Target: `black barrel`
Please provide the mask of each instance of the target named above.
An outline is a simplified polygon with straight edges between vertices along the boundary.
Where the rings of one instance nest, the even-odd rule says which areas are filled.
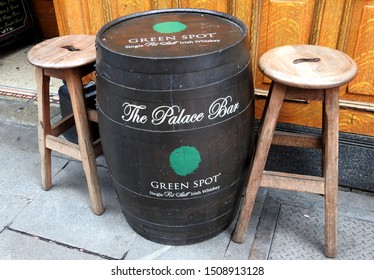
[[[164,244],[179,245],[195,243],[213,237],[228,227],[235,217],[245,181],[251,156],[254,136],[254,96],[247,37],[247,28],[241,21],[229,15],[213,11],[190,9],[172,9],[168,10],[157,10],[129,15],[110,22],[101,28],[97,35],[97,102],[99,113],[99,127],[104,153],[124,215],[133,229],[145,238]]]

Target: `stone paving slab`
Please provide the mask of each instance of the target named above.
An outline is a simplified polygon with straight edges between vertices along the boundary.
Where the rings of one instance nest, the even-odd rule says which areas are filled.
[[[37,102],[33,99],[27,99],[15,98],[0,96],[0,120],[5,123],[16,123],[20,125],[29,126],[36,126],[38,118],[37,111]],[[52,104],[50,108],[51,114],[51,118],[53,121],[56,116],[60,117],[60,110],[58,105]]]
[[[0,87],[4,88],[17,89],[17,90],[21,89],[31,91],[36,91],[36,83],[34,66],[30,64],[27,60],[27,52],[31,49],[33,45],[29,45],[3,51],[0,54],[0,77],[3,77],[0,81]],[[61,80],[55,78],[51,78],[51,83],[50,90],[52,94],[57,94],[59,86],[62,84]]]
[[[27,126],[16,124],[10,123],[1,119],[0,124],[0,143],[9,146],[16,148],[16,149],[26,151],[38,153],[37,138],[37,131],[36,127],[31,126]],[[2,109],[0,106],[0,110]]]
[[[213,260],[218,259],[224,259],[227,248],[229,246],[232,227],[231,227],[226,230],[215,237],[205,241],[190,245],[184,246],[171,246],[159,244],[149,241],[139,236],[136,239],[125,259],[131,259],[148,260],[152,259],[165,260],[177,260],[181,259],[188,260],[200,260],[209,259]]]
[[[144,260],[159,259],[163,260],[182,259],[188,260],[195,259],[223,259],[226,247],[228,246],[228,240],[229,232],[225,230],[225,232],[217,236],[206,241],[191,245],[185,246],[171,246],[154,243],[139,236],[131,248],[125,259],[137,259]]]
[[[0,233],[0,259],[3,260],[98,260],[103,259],[98,256],[87,254],[76,249],[65,247],[50,241],[42,240],[40,238],[26,235],[8,230],[6,230]]]
[[[30,201],[30,200],[22,197],[16,196],[11,195],[0,192],[0,232],[9,224],[10,224],[17,215]]]
[[[70,161],[68,165],[54,178],[54,187],[47,192],[43,191],[39,193],[15,219],[10,228],[18,231],[23,232],[92,252],[111,258],[120,259],[125,255],[137,234],[128,225],[121,211],[118,203],[108,175],[106,169],[99,167],[99,177],[102,188],[105,211],[100,217],[92,213],[82,165],[80,162]]]
[[[37,153],[22,151],[16,148],[5,145],[0,143],[0,192],[31,199],[40,192],[41,188],[40,173],[40,158]],[[52,166],[52,177],[68,162],[67,160],[53,157]]]

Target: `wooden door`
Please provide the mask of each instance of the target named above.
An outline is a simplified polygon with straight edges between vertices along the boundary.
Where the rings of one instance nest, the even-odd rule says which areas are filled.
[[[268,50],[275,47],[288,44],[313,44],[331,47],[345,52],[355,59],[359,68],[358,76],[350,83],[340,88],[340,131],[374,136],[374,117],[373,113],[374,91],[374,1],[356,0],[261,0],[259,6],[258,17],[255,23],[258,27],[255,46],[256,55],[253,61],[256,63],[261,55]],[[310,102],[306,100],[294,100],[286,102],[280,117],[281,122],[317,127],[321,126],[320,114],[321,104],[316,102]],[[258,93],[266,95],[270,81],[258,71],[255,71],[255,85]],[[257,117],[261,116],[264,100],[257,102]]]
[[[367,135],[374,136],[374,44],[374,1],[360,0],[355,1],[351,0],[346,7],[346,14],[351,16],[344,23],[343,27],[344,32],[342,36],[340,48],[355,59],[358,66],[358,76],[348,85],[348,89],[341,93],[341,108],[351,108],[349,115],[343,115],[343,122],[341,122],[341,128],[350,132],[354,132]]]
[[[340,131],[374,136],[374,4],[374,0],[219,0],[215,1],[205,0],[84,0],[80,1],[72,0],[54,0],[57,19],[60,35],[67,34],[82,33],[95,34],[102,25],[118,17],[136,12],[154,9],[173,8],[200,8],[216,10],[231,14],[239,18],[248,26],[250,35],[249,45],[250,45],[256,92],[259,97],[266,95],[270,81],[264,77],[257,69],[257,61],[262,54],[271,48],[287,44],[316,44],[338,49],[345,52],[354,58],[360,68],[356,79],[346,86],[341,87],[340,104]],[[321,127],[320,115],[321,104],[304,100],[286,102],[280,117],[281,122],[314,127]],[[256,117],[260,118],[265,100],[259,98],[256,102]]]

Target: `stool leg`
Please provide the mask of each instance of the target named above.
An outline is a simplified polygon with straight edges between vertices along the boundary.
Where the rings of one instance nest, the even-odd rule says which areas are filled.
[[[337,214],[338,192],[338,154],[339,120],[339,88],[325,89],[324,108],[323,128],[324,148],[324,164],[323,169],[325,181],[325,256],[332,258],[336,256],[337,236]]]
[[[73,112],[76,126],[81,157],[83,168],[85,172],[88,188],[90,198],[93,212],[98,215],[102,214],[104,210],[101,193],[97,171],[96,159],[93,148],[89,128],[82,85],[82,81],[78,71],[71,69],[67,69],[65,72],[66,83],[70,94]]]
[[[232,238],[234,242],[242,243],[247,229],[257,194],[261,181],[266,162],[276,125],[286,92],[286,86],[277,83],[273,83],[271,92],[269,92],[270,96],[268,98],[265,111],[263,113],[262,122],[260,127],[256,145],[255,154],[249,176],[249,180],[246,189],[246,191],[236,227]]]
[[[51,77],[44,75],[44,69],[37,67],[35,69],[36,74],[37,94],[38,99],[37,103],[38,107],[38,140],[39,150],[41,162],[41,185],[44,190],[49,190],[52,185],[51,162],[51,150],[46,147],[46,135],[51,133],[50,112],[49,88],[50,78]]]

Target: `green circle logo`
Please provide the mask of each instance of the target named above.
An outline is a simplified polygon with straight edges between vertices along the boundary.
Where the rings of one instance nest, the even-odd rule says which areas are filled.
[[[179,22],[164,22],[160,23],[153,25],[153,30],[160,33],[176,33],[184,30],[188,27],[184,24]]]
[[[181,146],[173,151],[170,155],[169,159],[170,163],[170,165],[174,171],[177,175],[184,176],[188,175],[192,173],[199,167],[201,160],[200,154],[198,150],[194,147],[188,146]]]

